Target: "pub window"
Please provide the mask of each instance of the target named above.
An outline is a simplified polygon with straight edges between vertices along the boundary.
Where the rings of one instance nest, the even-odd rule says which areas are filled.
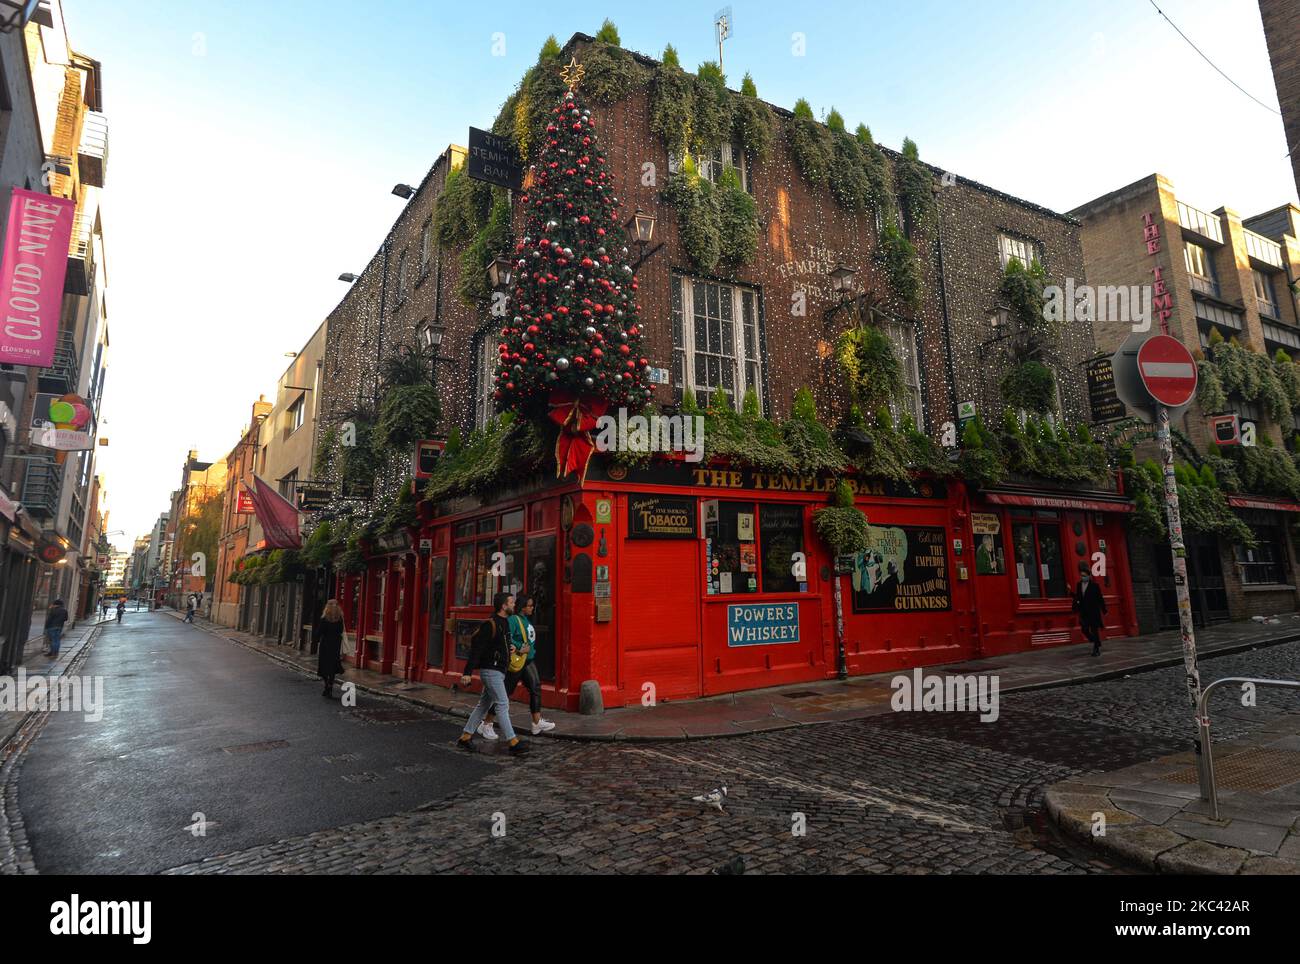
[[[454,606],[491,606],[493,596],[500,591],[518,593],[522,590],[524,575],[524,539],[521,533],[498,535],[496,516],[473,522],[463,523],[456,528]],[[522,509],[504,514],[503,523],[508,521],[518,529],[522,524]]]
[[[1287,583],[1287,554],[1282,527],[1269,524],[1260,524],[1247,516],[1246,520],[1255,536],[1257,544],[1253,549],[1238,545],[1234,547],[1235,559],[1243,585],[1275,585]]]
[[[792,572],[792,554],[804,551],[802,506],[740,502],[718,502],[716,518],[706,517],[705,533],[708,538],[709,563],[706,578],[708,594],[739,594],[807,591],[807,583],[796,582]]]
[[[748,161],[742,146],[738,143],[723,143],[694,154],[693,158],[700,176],[716,185],[724,169],[733,168],[737,171],[743,190],[752,194]],[[675,173],[681,170],[682,157],[669,157],[669,173]]]
[[[1055,513],[1039,511],[1035,521],[1015,519],[1012,529],[1018,590],[1019,596],[1027,598],[1061,598],[1069,595],[1063,560],[1059,519]]]
[[[904,388],[903,393],[890,399],[888,403],[895,422],[900,422],[904,414],[910,414],[918,429],[924,430],[924,426],[915,325],[910,321],[888,319],[881,322],[881,328],[889,337],[903,372]]]
[[[762,404],[763,353],[759,329],[757,292],[751,288],[711,282],[674,274],[671,283],[675,382],[679,389],[691,388],[698,402],[704,405],[718,387],[722,389],[734,408],[739,408],[747,390],[753,388]]]
[[[1033,261],[1041,261],[1040,245],[1033,240],[1001,232],[998,236],[998,246],[1000,265],[1004,271],[1012,258],[1019,260],[1024,267],[1029,267]]]

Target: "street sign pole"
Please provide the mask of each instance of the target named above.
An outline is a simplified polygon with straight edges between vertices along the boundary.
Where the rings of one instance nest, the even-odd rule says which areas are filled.
[[[1194,628],[1187,575],[1186,550],[1183,540],[1179,500],[1174,465],[1174,455],[1171,438],[1169,410],[1164,404],[1156,403],[1157,425],[1156,437],[1160,447],[1164,471],[1165,503],[1184,662],[1188,697],[1193,707],[1197,707],[1201,691]],[[1201,762],[1200,721],[1196,719],[1197,735],[1195,746],[1199,768]]]

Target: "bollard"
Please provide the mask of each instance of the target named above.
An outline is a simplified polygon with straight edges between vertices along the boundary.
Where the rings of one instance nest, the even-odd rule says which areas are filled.
[[[602,715],[604,711],[602,694],[598,680],[587,680],[582,683],[580,688],[579,713],[583,715]]]

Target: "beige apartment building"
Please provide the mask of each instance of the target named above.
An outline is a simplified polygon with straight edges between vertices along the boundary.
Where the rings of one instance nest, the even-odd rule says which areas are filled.
[[[274,404],[261,424],[255,474],[296,505],[311,504],[318,418],[327,324],[322,323],[298,352],[278,380]],[[274,585],[244,587],[239,623],[241,628],[274,638],[278,641],[301,647],[309,642],[310,610],[315,609],[315,601],[305,598],[303,579]],[[249,551],[264,547],[264,532],[255,517],[250,517],[247,545]]]
[[[1166,176],[1153,174],[1083,205],[1070,213],[1082,222],[1086,278],[1095,291],[1104,286],[1151,288],[1152,298],[1151,332],[1160,332],[1161,322],[1202,361],[1202,388],[1218,362],[1210,346],[1221,339],[1248,348],[1252,365],[1269,360],[1271,372],[1279,349],[1300,360],[1300,314],[1292,285],[1300,272],[1300,209],[1289,204],[1249,218],[1228,207],[1205,209],[1180,199]],[[1294,521],[1300,518],[1300,492],[1251,488],[1250,465],[1261,457],[1295,459],[1300,408],[1282,415],[1251,387],[1226,393],[1226,404],[1207,412],[1198,400],[1174,418],[1174,427],[1199,453],[1232,456],[1243,469],[1244,485],[1229,488],[1227,503],[1256,536],[1258,546],[1249,548],[1195,532],[1185,533],[1194,613],[1199,623],[1295,611],[1297,554],[1291,532]],[[1167,545],[1155,546],[1134,537],[1130,548],[1138,614],[1144,630],[1178,626],[1171,558]],[[1255,426],[1259,443],[1253,452],[1216,443],[1211,431],[1211,415],[1234,415]],[[1092,323],[1099,352],[1113,353],[1135,329],[1131,318],[1100,318]]]

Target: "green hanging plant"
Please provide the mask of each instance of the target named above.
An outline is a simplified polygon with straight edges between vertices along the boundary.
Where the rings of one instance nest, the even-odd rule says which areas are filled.
[[[733,138],[740,143],[751,161],[758,163],[765,162],[770,156],[775,133],[776,118],[771,108],[758,98],[752,81],[747,73],[740,95],[732,97]]]
[[[323,568],[331,563],[333,554],[332,541],[332,527],[329,520],[324,520],[317,524],[304,544],[301,554],[302,559],[305,564],[313,568]]]
[[[860,123],[854,135],[859,147],[859,153],[865,185],[863,201],[866,208],[874,213],[882,228],[893,221],[894,190],[892,168],[885,154],[874,141],[868,128]]]
[[[927,166],[920,161],[917,146],[910,138],[904,138],[898,165],[897,180],[901,204],[912,234],[925,229],[933,219],[936,204],[933,189],[933,178]]]
[[[693,138],[695,85],[694,79],[677,65],[675,56],[673,63],[663,62],[655,72],[650,92],[650,113],[649,122],[651,130],[664,141],[670,158],[680,158],[686,155]]]
[[[1000,383],[1000,392],[1005,403],[1017,409],[1037,414],[1048,414],[1056,409],[1056,380],[1052,370],[1038,361],[1025,361],[1009,370]]]
[[[713,186],[699,174],[689,153],[685,158],[681,170],[670,175],[662,198],[676,210],[680,237],[686,253],[695,267],[705,272],[711,272],[722,257],[721,217]]]
[[[492,260],[510,249],[512,232],[511,211],[506,192],[492,187],[492,202],[489,217],[462,253],[460,259],[460,273],[457,283],[457,293],[462,302],[471,307],[479,306],[489,301],[492,294],[486,268]]]
[[[876,325],[865,325],[845,331],[837,340],[836,359],[847,380],[852,398],[868,410],[874,410],[901,394],[905,388],[903,369],[888,335]]]
[[[620,48],[615,41],[592,45],[585,54],[583,62],[584,72],[582,83],[582,91],[589,100],[597,104],[607,105],[619,102],[633,92],[647,85],[652,79],[652,71],[638,62],[632,54]]]
[[[914,309],[920,305],[923,288],[919,257],[911,243],[894,224],[887,222],[881,234],[879,255],[896,296],[907,306]]]
[[[704,152],[729,139],[733,126],[733,99],[725,84],[725,80],[718,65],[712,62],[705,62],[698,68],[693,91],[691,136],[690,147],[697,152]]]
[[[757,252],[760,230],[755,200],[743,189],[739,175],[734,168],[728,167],[722,172],[713,198],[718,210],[718,231],[720,246],[719,256],[722,263],[732,267],[751,263]]]
[[[440,244],[449,247],[458,247],[471,241],[487,218],[491,203],[491,187],[485,183],[469,178],[463,166],[448,171],[442,192],[435,201],[433,218],[434,234]]]
[[[817,122],[807,101],[801,98],[796,104],[792,116],[787,122],[787,139],[799,172],[808,183],[815,186],[825,184],[829,179],[833,165],[833,148],[828,130]]]
[[[1221,412],[1227,409],[1229,403],[1216,367],[1210,361],[1200,360],[1197,364],[1198,373],[1197,400],[1202,410],[1207,413],[1214,413]]]
[[[813,517],[814,527],[821,538],[835,555],[856,553],[865,551],[868,544],[868,520],[864,513],[855,506],[852,490],[842,479],[837,485],[829,506],[816,510]]]
[[[857,138],[846,131],[842,120],[835,111],[831,116],[838,119],[838,124],[830,126],[831,134],[830,189],[833,196],[840,205],[851,211],[865,210],[870,202],[871,188],[861,145]]]

